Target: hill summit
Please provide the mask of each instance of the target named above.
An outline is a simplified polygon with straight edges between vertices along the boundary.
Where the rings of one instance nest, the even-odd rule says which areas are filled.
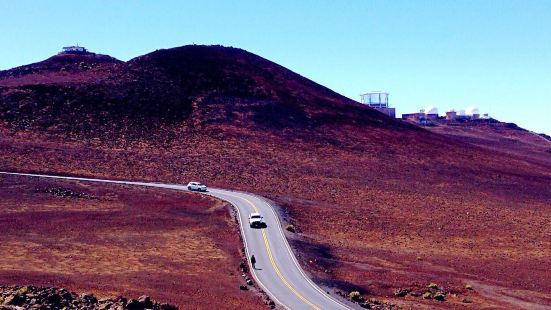
[[[285,128],[315,128],[328,123],[361,123],[382,126],[386,125],[399,126],[397,122],[369,108],[338,94],[279,65],[241,49],[219,46],[188,45],[176,48],[160,50],[123,62],[109,56],[90,53],[79,54],[61,53],[41,62],[0,72],[0,118],[17,127],[51,129],[88,135],[96,133],[111,132],[114,128],[118,134],[136,127],[147,131],[165,126],[199,127],[225,125],[279,130]]]

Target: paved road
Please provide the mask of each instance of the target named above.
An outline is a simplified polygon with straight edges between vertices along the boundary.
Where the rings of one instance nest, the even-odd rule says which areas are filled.
[[[262,288],[275,302],[288,309],[350,309],[349,307],[338,301],[322,290],[309,279],[299,265],[290,248],[278,218],[272,206],[265,200],[258,196],[241,192],[218,189],[210,189],[206,194],[229,202],[237,208],[240,221],[240,227],[248,256],[254,254],[257,260],[256,269],[251,268],[252,274],[256,281]],[[138,182],[68,177],[46,175],[0,172],[0,174],[7,174],[25,176],[85,181],[156,187],[187,191],[186,186],[171,184]],[[253,212],[260,212],[264,217],[267,227],[263,229],[251,229],[248,224],[248,215]]]

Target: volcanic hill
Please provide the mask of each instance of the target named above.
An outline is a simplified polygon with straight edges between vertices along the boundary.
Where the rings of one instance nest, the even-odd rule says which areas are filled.
[[[342,291],[357,290],[369,297],[384,298],[405,306],[421,304],[445,308],[462,307],[464,302],[472,302],[479,306],[514,308],[551,305],[551,227],[548,217],[551,207],[551,163],[547,160],[551,142],[541,138],[541,147],[529,149],[536,155],[527,157],[521,154],[468,142],[458,136],[432,132],[388,117],[330,90],[264,58],[236,48],[194,45],[158,51],[123,62],[114,59],[57,55],[43,62],[0,72],[0,169],[5,170],[155,181],[180,182],[197,179],[214,186],[251,191],[269,197],[281,205],[281,219],[296,226],[297,233],[288,235],[304,267],[319,284]],[[444,302],[418,297],[432,281],[448,293]],[[411,293],[393,295],[401,289]],[[475,290],[464,288],[467,283]]]
[[[124,63],[108,56],[86,55],[56,55],[42,62],[1,72],[0,79],[2,106],[0,111],[2,118],[17,128],[31,128],[48,131],[64,134],[76,134],[88,137],[101,137],[108,133],[138,139],[144,138],[144,131],[155,129],[180,127],[201,130],[210,125],[227,125],[271,129],[276,132],[286,128],[296,128],[311,129],[327,123],[370,123],[393,124],[390,120],[381,116],[377,113],[304,78],[274,63],[242,50],[217,46],[186,46],[180,48],[161,50],[136,58]]]

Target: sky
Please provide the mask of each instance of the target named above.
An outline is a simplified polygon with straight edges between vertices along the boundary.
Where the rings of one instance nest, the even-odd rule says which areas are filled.
[[[359,100],[359,94],[373,90],[389,91],[389,103],[397,109],[397,114],[415,112],[427,106],[436,106],[441,114],[452,108],[459,110],[474,106],[498,120],[512,122],[533,131],[551,134],[551,1],[545,0],[440,0],[434,1],[394,0],[390,1],[354,0],[285,0],[271,1],[259,0],[227,1],[106,1],[68,1],[0,0],[0,70],[43,60],[56,53],[64,46],[78,44],[92,51],[125,60],[160,49],[192,44],[218,44],[242,48],[273,61],[355,100]]]

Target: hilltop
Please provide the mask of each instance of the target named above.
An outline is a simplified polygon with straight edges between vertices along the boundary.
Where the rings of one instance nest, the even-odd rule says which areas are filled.
[[[312,129],[328,123],[360,122],[379,126],[399,124],[361,105],[274,63],[240,49],[217,46],[185,46],[179,48],[159,50],[123,63],[108,56],[94,55],[57,55],[38,63],[0,72],[1,117],[13,126],[46,130],[55,126],[58,134],[75,134],[85,137],[99,137],[111,134],[128,139],[142,139],[149,130],[177,126],[200,130],[213,126],[229,125],[239,127],[263,128],[276,133],[285,128],[295,128]]]
[[[0,154],[2,170],[61,173],[73,175],[175,182],[201,180],[213,186],[250,191],[269,197],[281,205],[281,219],[296,226],[297,234],[288,234],[302,264],[318,283],[346,291],[354,289],[371,296],[391,299],[396,303],[406,305],[424,304],[433,307],[462,307],[462,299],[450,297],[443,303],[412,296],[394,297],[395,289],[422,290],[429,282],[436,282],[450,292],[468,296],[478,306],[517,308],[521,305],[550,305],[551,253],[547,238],[551,232],[546,216],[551,210],[551,164],[539,153],[531,158],[466,141],[460,137],[430,131],[390,118],[259,56],[237,48],[195,45],[156,51],[125,62],[107,61],[87,68],[76,66],[63,72],[59,66],[46,63],[43,69],[15,74],[17,69],[0,72]],[[474,293],[464,289],[466,282],[475,287]]]

